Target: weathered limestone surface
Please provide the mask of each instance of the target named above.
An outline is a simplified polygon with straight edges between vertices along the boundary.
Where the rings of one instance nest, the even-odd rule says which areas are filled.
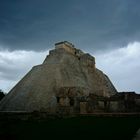
[[[50,51],[49,55],[46,58],[43,64],[33,67],[30,72],[27,73],[23,79],[19,81],[19,82],[6,96],[0,103],[0,110],[5,111],[32,111],[36,110],[41,111],[47,111],[53,113],[55,113],[59,105],[64,104],[61,106],[70,106],[71,102],[76,100],[75,99],[71,100],[70,97],[87,97],[91,93],[101,96],[109,97],[110,96],[116,94],[116,90],[113,85],[109,79],[102,71],[98,70],[95,66],[95,58],[88,54],[83,53],[81,50],[75,48],[69,44],[65,45],[66,42],[62,42],[57,44],[55,49]],[[57,99],[61,97],[61,96],[64,98]],[[65,48],[66,45],[66,50]]]

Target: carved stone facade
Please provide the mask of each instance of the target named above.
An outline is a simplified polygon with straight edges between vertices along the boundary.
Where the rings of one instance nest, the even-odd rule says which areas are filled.
[[[56,95],[57,99],[57,113],[63,114],[67,113],[68,114],[81,114],[96,113],[100,112],[104,113],[109,112],[118,112],[116,113],[123,112],[140,112],[140,95],[133,92],[128,92],[118,93],[110,97],[99,96],[92,93],[85,95],[83,93],[83,96],[76,94],[77,93],[76,88],[68,88],[64,87],[66,88],[61,88],[60,93],[59,93]]]

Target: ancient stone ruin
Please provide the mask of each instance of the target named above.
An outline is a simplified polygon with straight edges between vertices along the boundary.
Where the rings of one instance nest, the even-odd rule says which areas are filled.
[[[113,97],[117,96],[117,91],[107,76],[100,70],[96,68],[95,63],[95,58],[89,54],[85,53],[78,49],[74,47],[74,45],[66,41],[55,44],[55,49],[51,50],[49,54],[41,65],[34,66],[18,83],[3,99],[0,103],[0,110],[3,111],[28,111],[26,112],[38,111],[52,113],[64,113],[68,114],[79,113],[91,113],[109,110],[113,111],[120,109],[119,104]]]

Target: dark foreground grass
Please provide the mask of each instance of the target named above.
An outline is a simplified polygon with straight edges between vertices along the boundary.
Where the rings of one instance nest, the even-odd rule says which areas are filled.
[[[66,140],[68,139],[73,140],[75,139],[80,140],[78,139],[84,140],[82,139],[88,140],[86,139],[95,140],[131,140],[136,132],[140,126],[140,118],[136,117],[107,117],[81,116],[83,117],[78,117],[63,119],[50,120],[36,121],[31,120],[29,121],[9,121],[1,122],[0,129],[0,140],[6,140],[4,139],[15,140],[24,140],[31,139],[36,140],[34,139],[41,140],[53,140],[51,139],[59,140],[57,139]]]

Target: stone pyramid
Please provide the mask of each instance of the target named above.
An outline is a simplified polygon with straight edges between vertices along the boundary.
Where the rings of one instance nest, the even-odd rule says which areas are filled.
[[[105,97],[109,97],[117,93],[115,88],[107,76],[101,71],[95,67],[95,58],[89,54],[85,53],[80,50],[75,48],[74,45],[66,41],[55,44],[55,49],[51,50],[49,54],[41,65],[34,66],[17,84],[3,99],[0,103],[0,111],[25,111],[29,112],[36,111],[44,111],[52,113],[56,113],[60,107],[67,108],[71,107],[72,108],[78,108],[78,103],[79,105],[80,100],[86,100],[89,95],[92,94]]]

